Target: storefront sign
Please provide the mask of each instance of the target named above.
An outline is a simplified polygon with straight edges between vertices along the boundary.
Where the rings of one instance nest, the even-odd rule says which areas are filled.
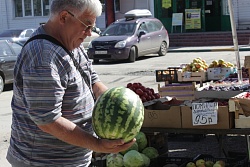
[[[185,29],[201,29],[201,9],[185,9]]]
[[[217,119],[218,107],[218,102],[209,102],[207,103],[192,103],[192,118],[193,126],[198,125],[208,125],[217,124],[218,118]]]

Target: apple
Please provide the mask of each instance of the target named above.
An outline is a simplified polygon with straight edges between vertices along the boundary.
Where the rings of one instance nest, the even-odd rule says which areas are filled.
[[[223,160],[219,160],[214,163],[216,164],[220,164],[222,166],[220,167],[225,167],[226,164],[225,163]]]
[[[215,163],[210,160],[209,160],[205,162],[205,166],[208,167],[213,167],[214,164]]]
[[[186,167],[196,167],[195,163],[193,162],[188,162],[186,165]]]
[[[205,166],[205,160],[203,159],[198,159],[198,161],[197,159],[195,163],[196,165],[197,166],[204,164]]]

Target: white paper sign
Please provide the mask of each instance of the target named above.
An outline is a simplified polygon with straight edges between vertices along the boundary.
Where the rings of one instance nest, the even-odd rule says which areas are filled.
[[[183,21],[183,13],[173,13],[172,18],[172,26],[179,26],[177,25],[181,26]]]
[[[217,124],[218,116],[218,102],[209,102],[207,103],[192,103],[192,118],[193,126],[198,125],[208,125]]]

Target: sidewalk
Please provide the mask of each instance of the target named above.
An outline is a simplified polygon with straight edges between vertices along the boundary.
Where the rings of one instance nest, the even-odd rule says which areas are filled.
[[[169,47],[168,52],[211,52],[228,51],[234,51],[234,46],[201,46],[195,47],[197,46],[194,46],[190,47]],[[250,45],[239,45],[239,51],[250,51]]]

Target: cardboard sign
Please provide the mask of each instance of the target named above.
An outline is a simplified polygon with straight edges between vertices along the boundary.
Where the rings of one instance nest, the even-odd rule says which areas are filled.
[[[210,125],[217,124],[218,118],[218,102],[208,102],[206,103],[192,103],[192,118],[193,126],[198,125]]]

